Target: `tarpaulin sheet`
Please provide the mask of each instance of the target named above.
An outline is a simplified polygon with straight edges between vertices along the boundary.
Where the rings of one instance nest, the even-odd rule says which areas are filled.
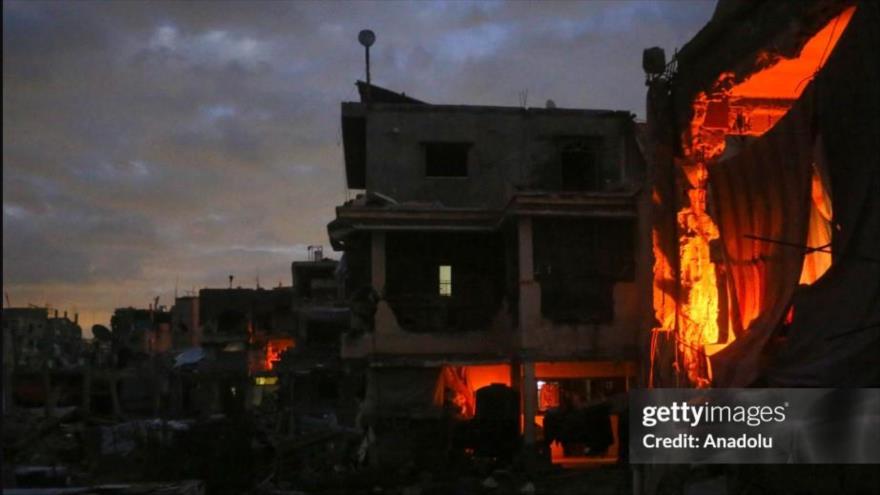
[[[770,383],[780,386],[843,386],[878,385],[880,370],[880,263],[870,260],[880,253],[880,119],[877,114],[880,80],[877,57],[866,55],[880,51],[876,26],[880,24],[880,5],[863,1],[823,69],[777,126],[736,156],[710,167],[709,185],[732,286],[730,306],[736,322],[746,329],[737,340],[712,358],[715,386],[747,386],[763,373]],[[804,246],[807,241],[813,163],[817,162],[818,152],[830,175],[833,200],[833,265],[814,285],[798,287],[805,250],[745,237],[751,235]],[[794,318],[781,351],[764,368],[759,362],[763,348],[793,301]]]
[[[768,383],[775,386],[846,387],[880,386],[880,111],[880,29],[880,3],[860,1],[853,18],[815,82],[818,131],[823,139],[833,199],[832,238],[833,263],[828,272],[811,286],[801,288],[793,295],[794,317],[786,344],[768,369]]]

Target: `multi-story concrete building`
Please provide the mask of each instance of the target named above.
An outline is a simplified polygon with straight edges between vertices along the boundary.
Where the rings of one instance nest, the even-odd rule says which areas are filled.
[[[3,332],[10,334],[12,346],[10,350],[12,361],[16,367],[33,370],[37,370],[44,367],[53,368],[72,367],[78,365],[82,354],[82,331],[78,323],[78,314],[71,320],[66,311],[61,317],[56,309],[51,317],[47,308],[5,308],[3,312]]]
[[[447,105],[431,104],[360,82],[361,101],[341,104],[347,187],[366,191],[340,207],[328,229],[333,248],[343,251],[345,290],[351,299],[353,330],[343,341],[342,354],[347,359],[365,359],[369,366],[363,414],[379,438],[418,437],[391,425],[388,418],[438,418],[445,402],[453,401],[465,417],[473,416],[475,390],[498,381],[519,392],[523,414],[522,433],[527,447],[539,439],[544,410],[568,397],[587,402],[610,393],[626,391],[638,374],[641,339],[652,326],[650,200],[633,114],[621,111],[533,108]]]

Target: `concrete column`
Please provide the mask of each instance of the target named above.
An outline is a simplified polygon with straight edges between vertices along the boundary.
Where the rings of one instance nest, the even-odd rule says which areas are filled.
[[[531,339],[529,337],[540,324],[541,306],[541,298],[540,285],[534,280],[533,237],[532,219],[528,217],[520,217],[518,223],[518,260],[519,282],[519,302],[518,306],[519,316],[519,326],[520,348],[529,347]]]
[[[538,399],[534,361],[527,360],[522,363],[522,390],[523,402],[524,424],[523,432],[524,438],[524,443],[527,450],[533,449],[536,441],[535,419],[537,412]]]
[[[382,232],[372,232],[371,237],[371,284],[380,297],[374,318],[373,348],[371,352],[377,352],[377,347],[382,346],[376,339],[376,335],[399,333],[401,329],[393,312],[385,299],[386,273],[386,234]]]
[[[384,297],[386,278],[386,236],[384,232],[372,232],[371,237],[371,285],[378,293],[380,297]]]
[[[518,358],[511,361],[510,370],[511,388],[517,391],[521,392],[522,376],[522,363]],[[522,395],[520,401],[522,403]]]
[[[518,223],[518,246],[519,280],[521,283],[534,281],[533,249],[532,236],[532,219],[529,217],[520,217]]]
[[[528,217],[520,217],[518,224],[518,255],[519,277],[519,310],[520,344],[521,350],[526,350],[529,346],[529,335],[540,322],[540,286],[534,281],[533,236],[532,219]],[[533,452],[536,440],[536,434],[534,421],[537,411],[537,391],[534,360],[525,359],[516,367],[521,369],[521,389],[524,421],[523,426],[524,446],[527,453]]]

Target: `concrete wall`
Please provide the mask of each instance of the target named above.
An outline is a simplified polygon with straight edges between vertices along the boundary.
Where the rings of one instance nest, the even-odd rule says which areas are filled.
[[[651,224],[646,220],[650,212],[650,198],[646,190],[636,198],[639,220],[633,225],[634,247],[634,279],[615,283],[613,287],[614,321],[602,324],[571,324],[555,323],[542,316],[540,283],[534,279],[532,220],[525,216],[510,228],[516,228],[518,244],[508,255],[516,259],[518,279],[515,290],[519,293],[515,313],[514,307],[506,304],[499,309],[491,324],[481,331],[458,333],[441,332],[426,334],[411,333],[402,329],[387,302],[381,300],[376,310],[374,334],[356,338],[346,338],[343,343],[343,357],[361,357],[370,354],[424,354],[489,355],[525,352],[537,359],[558,359],[571,358],[601,360],[637,360],[642,339],[652,327],[651,283],[652,279]],[[385,288],[386,265],[395,261],[386,257],[385,234],[374,233],[371,250],[373,287],[381,294]]]
[[[653,326],[652,293],[652,264],[651,225],[649,221],[650,201],[649,195],[645,192],[636,199],[639,218],[635,226],[634,263],[634,280],[617,282],[613,285],[614,320],[605,324],[563,324],[555,323],[541,316],[541,296],[540,285],[527,273],[521,273],[531,267],[520,263],[520,317],[521,347],[534,351],[536,356],[551,359],[574,355],[590,359],[637,358],[642,339]],[[523,225],[521,220],[520,229],[525,232],[520,237],[520,252],[530,252],[531,228]]]
[[[345,103],[342,116],[366,115],[366,186],[369,191],[385,194],[400,202],[438,203],[445,207],[463,207],[501,210],[517,191],[561,191],[561,152],[565,142],[576,138],[600,139],[601,185],[605,191],[640,190],[636,198],[637,217],[634,228],[635,279],[617,282],[613,287],[614,320],[606,324],[558,324],[541,317],[541,283],[534,278],[532,234],[524,216],[505,226],[505,255],[510,261],[506,283],[510,299],[488,328],[478,332],[415,334],[402,330],[386,301],[380,302],[375,318],[375,334],[344,340],[343,353],[347,358],[374,354],[452,354],[533,353],[537,358],[636,359],[641,336],[651,328],[651,275],[650,196],[645,184],[646,169],[634,138],[634,126],[629,113],[581,110],[379,104],[367,108],[361,104]],[[425,142],[473,142],[469,152],[467,177],[441,178],[425,176]],[[384,294],[387,273],[395,257],[386,257],[385,233],[373,232],[370,251],[371,285],[380,294]]]
[[[636,172],[623,170],[623,164],[628,162],[624,136],[630,121],[629,115],[623,112],[607,112],[486,107],[385,105],[376,104],[367,112],[366,139],[367,144],[366,185],[368,190],[385,194],[399,201],[439,202],[450,207],[502,208],[517,188],[535,190],[557,190],[561,187],[560,140],[567,138],[602,138],[601,164],[603,181],[611,188]],[[463,178],[427,177],[425,171],[425,152],[422,142],[473,142],[468,159],[468,176]]]

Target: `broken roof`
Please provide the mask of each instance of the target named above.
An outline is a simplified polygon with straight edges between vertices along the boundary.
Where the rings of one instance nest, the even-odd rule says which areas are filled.
[[[845,9],[855,4],[855,0],[815,0],[794,2],[722,0],[718,4],[711,20],[675,55],[676,73],[673,80],[676,102],[682,108],[689,108],[696,93],[709,91],[723,73],[732,72],[735,82],[741,82],[757,71],[774,64],[780,57],[795,58],[810,38]],[[690,119],[690,115],[682,115],[679,124],[683,128]]]

